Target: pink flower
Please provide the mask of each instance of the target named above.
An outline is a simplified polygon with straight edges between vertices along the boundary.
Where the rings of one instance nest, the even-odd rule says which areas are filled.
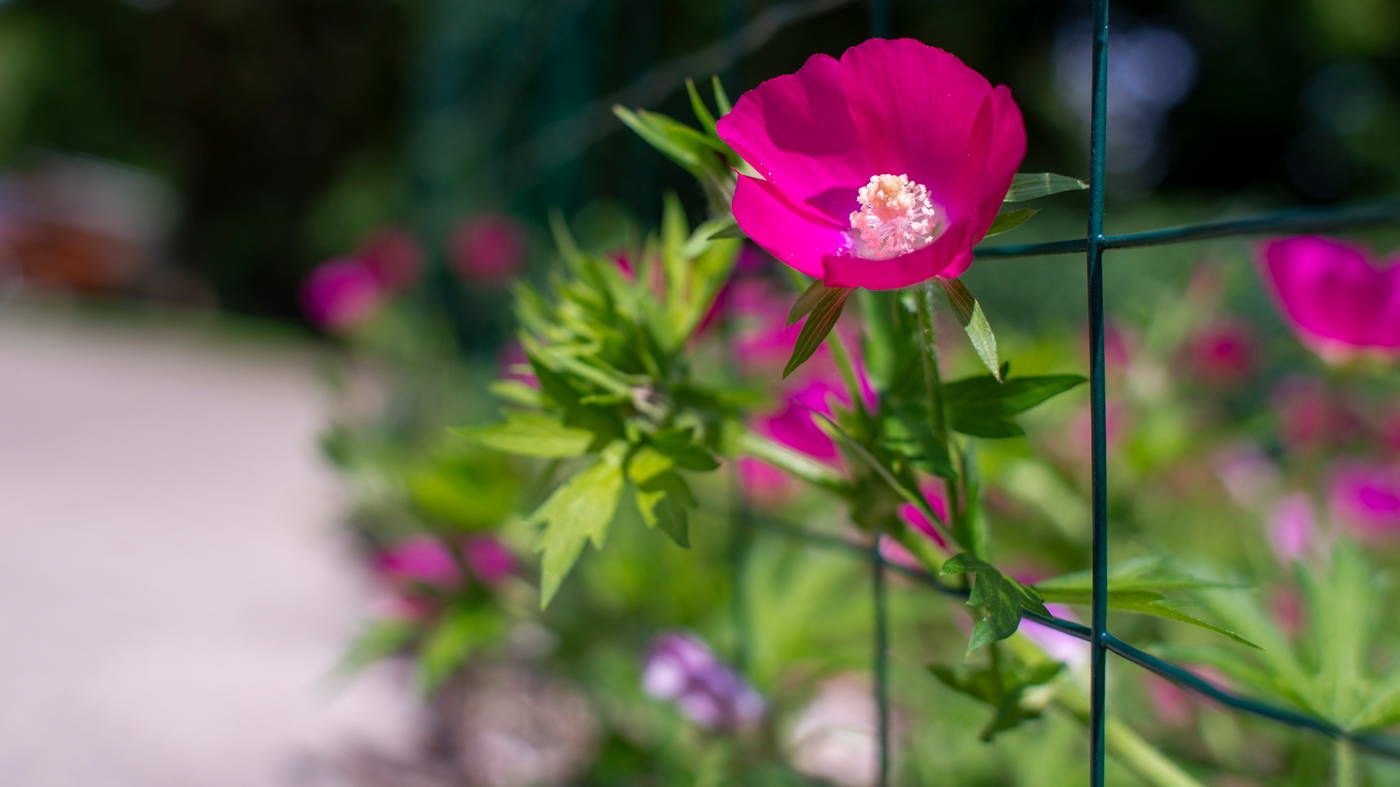
[[[900,517],[911,527],[924,535],[941,547],[946,548],[947,544],[938,531],[936,525],[929,520],[920,507],[910,503],[903,503],[897,509]],[[947,504],[943,487],[939,482],[922,485],[921,490],[933,511],[942,522],[948,522]]]
[[[1155,675],[1148,675],[1147,680],[1151,704],[1160,720],[1169,727],[1188,728],[1194,725],[1194,703],[1190,694],[1184,689],[1169,681]]]
[[[1271,396],[1271,404],[1279,423],[1280,434],[1286,444],[1294,450],[1306,450],[1324,445],[1344,443],[1353,435],[1359,426],[1357,417],[1345,403],[1332,396],[1322,380],[1306,377],[1292,377],[1281,381]]]
[[[363,260],[356,258],[339,258],[325,262],[313,269],[303,282],[300,295],[303,310],[313,323],[329,331],[344,332],[363,325],[376,312],[382,301],[383,291],[378,277]]]
[[[422,262],[422,250],[416,238],[409,231],[396,227],[384,227],[372,233],[360,246],[355,256],[362,260],[385,290],[399,290],[413,283],[420,273]]]
[[[954,56],[913,40],[869,40],[846,51],[839,62],[824,54],[813,55],[797,73],[769,80],[740,98],[733,111],[719,121],[718,133],[763,179],[740,175],[732,205],[736,220],[747,235],[786,264],[831,285],[889,289],[963,273],[972,262],[972,248],[983,238],[1001,205],[1026,148],[1026,136],[1020,113],[1006,86],[995,88]]]
[[[1329,491],[1331,510],[1341,523],[1361,538],[1374,541],[1391,539],[1400,534],[1400,471],[1393,467],[1377,466],[1354,462],[1342,465],[1334,472]]]
[[[456,560],[449,549],[436,539],[424,536],[415,536],[382,553],[375,561],[376,568],[394,584],[404,586],[416,583],[441,588],[448,588],[456,584],[461,578],[461,572]]]
[[[1088,662],[1090,652],[1087,642],[1074,636],[1049,627],[1029,619],[1022,618],[1017,631],[1041,647],[1051,657],[1072,667],[1080,666]],[[1069,607],[1058,604],[1047,604],[1046,608],[1054,617],[1077,622],[1077,619]]]
[[[1364,351],[1392,357],[1400,353],[1400,267],[1395,259],[1376,264],[1369,261],[1367,252],[1358,246],[1317,237],[1299,237],[1262,244],[1258,255],[1260,272],[1281,311],[1305,343],[1329,361],[1343,360]]]
[[[468,283],[490,286],[498,286],[507,282],[518,273],[524,261],[527,245],[525,233],[512,218],[503,214],[483,214],[464,221],[454,230],[449,242],[449,257],[457,273]]]
[[[1244,382],[1248,377],[1254,365],[1255,341],[1252,331],[1244,324],[1232,321],[1222,321],[1206,327],[1191,338],[1187,344],[1187,359],[1195,376],[1207,384],[1224,387],[1234,386]]]
[[[515,557],[502,543],[492,536],[484,535],[466,538],[462,544],[463,561],[474,576],[484,584],[493,584],[513,573],[516,567]]]
[[[740,483],[755,504],[766,507],[777,506],[792,497],[798,490],[795,480],[784,471],[759,460],[747,456],[737,459]]]
[[[1287,564],[1305,557],[1311,545],[1315,528],[1312,504],[1306,494],[1294,493],[1285,497],[1274,510],[1268,524],[1268,534],[1270,543],[1275,553],[1283,563]]]

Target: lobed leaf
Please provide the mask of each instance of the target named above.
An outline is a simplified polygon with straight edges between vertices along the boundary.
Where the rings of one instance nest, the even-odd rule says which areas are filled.
[[[451,430],[454,434],[490,448],[508,453],[541,458],[569,458],[581,456],[595,439],[594,433],[588,430],[565,425],[560,417],[543,413],[521,412],[508,412],[506,423]]]
[[[989,563],[965,551],[956,555],[945,562],[940,572],[944,575],[969,573],[973,575],[974,581],[967,605],[984,607],[985,615],[975,626],[967,651],[969,655],[983,645],[1006,638],[1014,634],[1019,626],[1023,609],[1051,617],[1035,587],[1027,587],[1005,575]]]
[[[542,553],[541,608],[546,607],[562,582],[579,558],[586,542],[591,541],[595,548],[602,549],[624,483],[623,462],[629,446],[624,441],[615,441],[605,449],[598,462],[557,489],[530,517],[530,521],[544,525],[534,547],[535,553]]]
[[[1031,200],[1065,191],[1088,189],[1088,184],[1075,178],[1051,173],[1026,174],[1015,175],[1004,202],[1018,202]]]

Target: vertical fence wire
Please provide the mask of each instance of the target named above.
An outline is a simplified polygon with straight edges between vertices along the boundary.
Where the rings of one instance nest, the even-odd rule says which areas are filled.
[[[878,755],[878,787],[887,787],[890,767],[890,742],[888,688],[888,617],[884,562],[880,551],[882,535],[877,533],[874,538],[871,551],[872,575],[872,590],[874,609],[874,650],[873,667],[874,687],[877,715]]]
[[[1105,237],[1103,229],[1106,144],[1108,0],[1093,0],[1092,99],[1090,133],[1090,199],[1087,240],[1088,309],[1089,313],[1092,447],[1092,544],[1091,548],[1092,588],[1091,627],[1090,787],[1102,787],[1104,783],[1105,751],[1107,568],[1107,532],[1106,403],[1104,357],[1103,244]]]

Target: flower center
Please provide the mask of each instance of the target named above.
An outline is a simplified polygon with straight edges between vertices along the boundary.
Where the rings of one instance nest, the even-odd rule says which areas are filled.
[[[867,185],[859,189],[858,199],[861,209],[850,214],[851,227],[859,233],[861,243],[855,244],[857,256],[872,259],[886,259],[920,249],[933,241],[942,231],[944,224],[937,207],[930,200],[925,187],[913,182],[905,175],[884,174],[872,177]]]

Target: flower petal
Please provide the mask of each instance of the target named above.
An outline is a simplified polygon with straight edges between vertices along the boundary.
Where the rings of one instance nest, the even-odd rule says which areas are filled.
[[[842,226],[847,225],[850,213],[857,208],[857,191],[878,173],[871,165],[846,106],[837,60],[820,53],[811,57],[797,73],[770,79],[742,96],[732,111],[717,122],[718,135],[793,202]]]
[[[1367,254],[1355,246],[1318,237],[1298,237],[1268,243],[1263,249],[1260,272],[1270,285],[1279,307],[1310,343],[1324,349],[1337,347],[1354,348],[1374,347],[1389,350],[1400,348],[1400,268],[1378,269],[1367,262]]]
[[[949,53],[911,39],[889,40],[873,39],[845,51],[840,62],[840,78],[849,112],[876,173],[907,174],[910,179],[925,186],[935,201],[947,206],[967,151],[977,113],[992,89],[987,80]]]
[[[849,237],[843,228],[797,207],[771,182],[741,175],[738,180],[732,206],[734,216],[741,229],[753,240],[786,264],[810,276],[819,277],[823,275],[822,257],[826,255],[839,253],[849,245]]]
[[[962,201],[976,199],[976,218],[966,217],[970,224],[968,238],[969,246],[974,246],[982,241],[1000,209],[1007,192],[1024,157],[1026,149],[1026,135],[1021,114],[1011,95],[1010,90],[1004,86],[999,86],[993,90],[989,103],[993,118],[993,132],[980,181],[966,193],[956,198]],[[945,277],[959,277],[971,264],[972,254],[961,257],[938,275]],[[969,168],[976,167],[970,158],[966,163]],[[977,143],[977,135],[974,131],[973,142]]]
[[[828,287],[847,286],[876,290],[895,289],[923,282],[954,268],[965,270],[972,260],[972,252],[968,242],[969,226],[967,221],[958,221],[933,243],[919,250],[886,260],[873,260],[847,256],[827,255],[822,258],[823,270],[822,276]]]

